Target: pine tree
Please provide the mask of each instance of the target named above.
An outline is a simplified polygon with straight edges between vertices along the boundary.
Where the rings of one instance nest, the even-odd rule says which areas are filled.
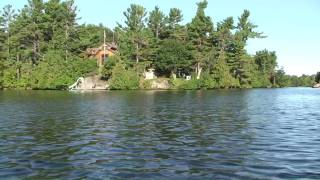
[[[5,25],[3,16],[0,16],[0,58],[1,62],[3,61],[5,52],[5,35],[6,37],[5,30]]]
[[[50,43],[49,44],[49,48],[52,49],[62,49],[64,46],[63,34],[64,20],[64,9],[60,1],[61,0],[49,0],[45,5],[45,11],[47,15],[46,21],[48,24],[45,34],[45,40]]]
[[[76,15],[77,8],[75,5],[74,0],[67,0],[62,3],[63,8],[64,24],[64,44],[65,56],[65,60],[68,60],[69,54],[71,52],[75,50],[75,45],[77,36],[75,26],[76,28],[77,22],[76,24],[77,17],[77,13]]]
[[[155,37],[158,39],[161,34],[163,33],[165,26],[165,16],[163,12],[161,11],[160,10],[158,6],[156,6],[154,10],[150,12],[148,20],[148,26],[152,31],[153,32]]]
[[[169,73],[173,74],[177,74],[179,69],[182,72],[187,73],[190,69],[191,61],[192,57],[186,46],[186,45],[179,41],[172,39],[167,39],[162,42],[160,47],[158,51],[157,52],[157,58],[155,64],[157,68],[160,73],[169,74]]]
[[[12,7],[12,5],[6,5],[5,7],[4,5],[2,17],[3,17],[3,23],[4,31],[6,35],[6,49],[7,51],[6,56],[8,60],[10,57],[10,47],[11,45],[10,40],[11,32],[10,25],[14,20],[16,16],[15,11]]]
[[[206,0],[205,0],[196,4],[198,7],[196,15],[192,20],[191,23],[187,25],[189,38],[191,45],[193,49],[193,55],[195,59],[195,60],[197,79],[199,79],[201,75],[201,73],[207,62],[209,61],[211,48],[211,44],[210,40],[213,32],[213,24],[210,17],[205,15],[204,9],[205,10],[208,4]]]
[[[238,84],[236,80],[231,76],[229,67],[226,62],[226,57],[223,51],[221,51],[218,58],[217,59],[214,64],[212,72],[214,80],[215,80],[217,89],[218,88],[223,88],[238,87]]]
[[[176,39],[181,41],[185,41],[187,38],[187,32],[186,27],[180,24],[183,19],[183,16],[181,10],[177,8],[171,8],[169,14],[166,18],[166,28],[164,38],[169,38]]]
[[[37,64],[41,57],[42,58],[43,58],[43,54],[42,49],[45,45],[46,44],[42,44],[44,36],[45,19],[44,8],[44,4],[42,0],[29,0],[29,4],[27,8],[27,15],[26,20],[28,24],[26,27],[26,29],[31,35],[29,38],[32,44],[31,50],[32,48],[32,60],[33,64]]]
[[[180,24],[183,19],[183,16],[181,10],[177,8],[171,8],[169,12],[169,16],[167,17],[168,25],[170,28],[175,29],[178,25],[179,27],[179,22]]]
[[[318,83],[320,82],[320,72],[317,72],[315,76],[315,82]]]
[[[31,60],[33,64],[37,64],[39,60],[43,58],[43,51],[47,45],[43,41],[45,28],[46,24],[45,22],[44,3],[40,0],[29,0],[29,4],[22,9],[20,13],[16,18],[15,22],[12,24],[11,31],[11,39],[12,47],[15,47],[14,54],[15,52],[15,58],[18,62],[20,59]]]
[[[230,53],[234,52],[233,51],[232,42],[233,36],[232,31],[235,27],[234,26],[234,21],[232,17],[229,17],[217,24],[217,30],[218,31],[214,32],[212,39],[214,45],[214,49],[216,53],[212,59],[214,60],[216,59],[220,59],[222,55],[224,60],[224,61],[228,61]],[[230,72],[230,68],[229,66],[229,70]]]
[[[4,88],[3,87],[3,79],[4,63],[4,55],[5,47],[4,49],[5,39],[4,22],[3,18],[4,17],[0,16],[0,89]]]
[[[149,60],[154,63],[156,60],[157,56],[156,52],[158,51],[161,40],[162,37],[163,39],[166,26],[166,18],[164,14],[159,8],[157,5],[154,10],[153,10],[149,13],[148,22],[148,28],[152,31],[154,36],[148,38],[148,51],[147,49],[148,60]]]
[[[262,76],[261,79],[266,79],[271,83],[274,85],[275,85],[275,68],[277,67],[277,63],[276,61],[277,57],[275,52],[270,52],[265,49],[265,50],[260,51],[256,52],[256,54],[254,57],[254,61],[257,66],[258,71],[260,72]]]
[[[141,58],[142,54],[142,47],[147,45],[146,39],[143,35],[145,27],[146,9],[142,6],[135,4],[131,4],[129,8],[123,13],[126,18],[125,25],[126,23],[126,27],[122,28],[125,32],[129,38],[129,40],[134,47],[134,53],[133,55],[135,58],[137,64]]]
[[[257,25],[255,25],[249,21],[250,12],[248,10],[244,10],[243,14],[238,18],[238,21],[237,30],[233,38],[232,47],[231,45],[233,52],[232,50],[229,54],[228,63],[230,67],[230,69],[234,77],[238,79],[242,86],[247,87],[249,86],[250,80],[248,79],[249,75],[248,76],[249,72],[250,60],[248,59],[248,55],[245,49],[246,44],[248,39],[251,38],[264,38],[263,33],[253,31],[256,27],[257,29]]]

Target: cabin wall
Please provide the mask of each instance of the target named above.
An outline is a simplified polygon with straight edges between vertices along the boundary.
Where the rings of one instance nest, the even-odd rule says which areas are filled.
[[[103,57],[104,52],[101,50],[94,56],[97,60],[97,65],[100,66],[98,67],[103,66],[104,62],[102,57]],[[106,50],[106,56],[109,57],[114,55],[114,53],[108,50]]]

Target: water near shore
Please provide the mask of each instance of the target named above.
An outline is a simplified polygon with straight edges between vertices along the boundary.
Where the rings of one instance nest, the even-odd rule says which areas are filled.
[[[207,91],[115,91],[80,93],[73,93],[61,91],[0,91],[0,179],[11,178],[49,179],[54,178],[62,179],[93,178],[99,179],[114,178],[190,179],[239,179],[305,178],[320,179],[320,90],[308,88],[287,88],[282,89],[221,90]]]

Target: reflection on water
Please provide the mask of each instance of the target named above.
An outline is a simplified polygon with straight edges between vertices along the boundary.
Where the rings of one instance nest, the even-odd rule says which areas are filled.
[[[217,178],[221,179],[244,178],[262,179],[279,178],[320,178],[320,91],[316,89],[298,88],[280,89],[228,90],[202,91],[120,91],[77,93],[54,91],[4,91],[0,93],[0,178],[28,178],[32,179],[61,178],[94,178],[98,179],[113,178],[127,178],[178,179],[182,178],[201,179]]]

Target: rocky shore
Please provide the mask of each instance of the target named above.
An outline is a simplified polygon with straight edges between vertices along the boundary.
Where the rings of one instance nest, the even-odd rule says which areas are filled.
[[[316,83],[318,84],[314,84],[313,87],[314,88],[320,88],[320,83]]]

